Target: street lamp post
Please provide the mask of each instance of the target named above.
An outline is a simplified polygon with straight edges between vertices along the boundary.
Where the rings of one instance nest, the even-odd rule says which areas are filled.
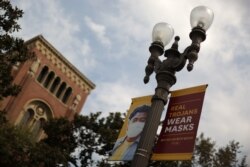
[[[160,122],[161,115],[165,105],[168,101],[169,91],[172,85],[176,83],[175,73],[183,69],[183,68],[188,60],[187,69],[188,71],[192,71],[194,62],[198,59],[198,54],[200,47],[200,43],[206,39],[206,31],[212,23],[213,19],[213,14],[212,10],[204,6],[198,6],[192,10],[191,14],[190,19],[192,30],[189,36],[192,41],[191,45],[186,48],[182,54],[178,50],[178,41],[181,39],[177,36],[175,37],[175,41],[170,49],[169,49],[164,52],[164,46],[166,46],[173,36],[174,31],[170,25],[166,23],[160,23],[156,24],[153,30],[152,37],[153,41],[149,49],[151,55],[148,60],[148,64],[145,69],[146,75],[144,78],[144,82],[145,84],[149,82],[149,77],[154,71],[156,74],[157,88],[156,86],[154,97],[153,95],[152,100],[151,111],[147,117],[146,123],[141,136],[141,139],[138,145],[131,167],[147,167],[151,156],[153,147],[155,142],[155,138],[157,129]],[[162,61],[158,58],[164,53],[166,59]]]

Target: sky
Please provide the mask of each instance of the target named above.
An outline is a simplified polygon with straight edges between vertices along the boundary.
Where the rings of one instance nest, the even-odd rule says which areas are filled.
[[[214,13],[214,21],[207,33],[207,38],[201,45],[199,56],[192,72],[188,72],[185,68],[176,74],[177,82],[170,90],[175,90],[203,84],[208,84],[199,127],[198,134],[202,132],[216,142],[216,146],[223,146],[231,140],[237,140],[242,146],[242,155],[247,155],[248,164],[250,164],[250,130],[249,93],[250,69],[248,65],[250,61],[250,32],[249,11],[250,1],[246,0],[174,0],[107,0],[43,0],[39,1],[29,0],[12,0],[11,2],[24,10],[24,15],[19,22],[22,29],[16,35],[26,40],[41,34],[76,67],[92,81],[96,84],[96,88],[91,92],[81,114],[87,114],[102,111],[104,116],[111,112],[126,112],[130,105],[131,98],[153,94],[156,86],[156,82],[154,74],[147,85],[143,84],[144,71],[149,55],[148,48],[152,41],[151,37],[153,26],[159,22],[166,22],[173,26],[176,35],[180,36],[179,47],[180,53],[191,44],[189,34],[191,30],[189,17],[192,9],[197,6],[204,5],[212,9]],[[165,47],[169,49],[173,40]]]

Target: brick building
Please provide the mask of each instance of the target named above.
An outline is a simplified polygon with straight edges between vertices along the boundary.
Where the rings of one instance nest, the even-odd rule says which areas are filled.
[[[32,61],[28,61],[23,64],[17,64],[13,70],[14,82],[22,86],[22,91],[15,97],[8,97],[1,102],[0,109],[5,109],[7,112],[7,118],[16,125],[28,126],[39,139],[44,135],[41,129],[43,123],[50,118],[66,117],[72,119],[75,113],[79,113],[81,110],[85,102],[87,97],[95,86],[89,79],[80,72],[68,61],[64,58],[62,54],[53,47],[43,36],[39,35],[26,42],[28,44],[28,48],[35,52],[37,59]]]

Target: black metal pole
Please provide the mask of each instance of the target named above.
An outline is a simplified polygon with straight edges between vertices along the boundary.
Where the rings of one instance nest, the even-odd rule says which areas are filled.
[[[176,79],[174,75],[168,72],[159,72],[156,77],[158,82],[158,83],[157,87],[155,91],[155,94],[152,99],[151,111],[147,117],[147,118],[144,129],[142,134],[140,143],[139,144],[133,160],[132,163],[132,167],[147,167],[150,159],[155,140],[156,133],[160,122],[161,115],[165,105],[167,102],[169,93],[169,89],[176,81]]]

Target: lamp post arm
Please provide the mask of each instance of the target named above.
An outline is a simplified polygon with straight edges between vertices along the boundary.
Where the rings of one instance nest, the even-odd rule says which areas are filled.
[[[147,63],[148,63],[145,69],[145,72],[146,74],[144,78],[144,83],[147,84],[149,82],[150,76],[154,71],[154,70],[157,71],[160,66],[161,62],[159,58],[158,57],[162,55],[164,51],[164,47],[162,42],[156,42],[158,41],[154,42],[153,42],[149,48],[150,53],[151,51],[151,56],[149,58]]]
[[[191,40],[192,40],[192,44],[188,47],[190,47],[190,51],[189,49],[187,56],[186,54],[188,61],[189,59],[189,62],[187,66],[187,70],[190,71],[193,69],[193,65],[194,63],[198,58],[198,53],[200,49],[200,43],[204,41],[206,38],[206,34],[204,29],[203,31],[203,29],[199,27],[195,27],[195,29],[194,27],[189,35]]]

